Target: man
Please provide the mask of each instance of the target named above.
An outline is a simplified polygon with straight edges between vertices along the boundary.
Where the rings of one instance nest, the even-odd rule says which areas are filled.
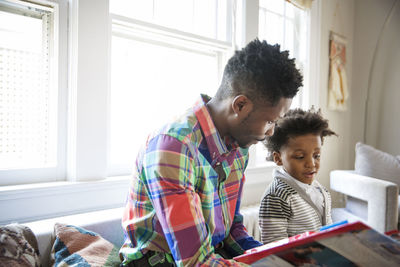
[[[211,99],[205,95],[179,119],[169,124],[150,136],[138,155],[122,223],[126,234],[125,243],[120,251],[124,259],[123,265],[134,266],[222,266],[240,266],[239,262],[229,259],[261,244],[248,235],[243,226],[243,219],[239,212],[240,198],[245,180],[244,172],[248,162],[248,147],[273,134],[275,121],[289,109],[292,100],[302,83],[302,76],[296,68],[293,59],[288,59],[288,51],[280,52],[279,45],[272,46],[256,39],[234,55],[228,62],[225,68],[221,84],[215,96]]]

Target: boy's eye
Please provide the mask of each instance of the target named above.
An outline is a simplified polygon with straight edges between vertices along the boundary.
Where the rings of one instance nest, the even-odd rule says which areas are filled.
[[[319,154],[318,154],[314,155],[314,157],[315,159],[319,159],[321,155]]]
[[[303,159],[305,157],[301,156],[297,155],[299,156],[294,156],[295,159]]]

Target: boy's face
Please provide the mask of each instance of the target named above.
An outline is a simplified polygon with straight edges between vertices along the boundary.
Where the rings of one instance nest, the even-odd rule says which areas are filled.
[[[315,177],[319,169],[320,165],[321,142],[321,138],[319,135],[310,134],[291,138],[289,138],[288,144],[282,147],[280,152],[274,152],[273,155],[275,163],[280,166],[283,166],[286,172],[296,179],[302,182],[307,184],[311,184]]]

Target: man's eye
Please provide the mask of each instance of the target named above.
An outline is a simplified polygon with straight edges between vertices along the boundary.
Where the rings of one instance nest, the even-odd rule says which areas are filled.
[[[314,155],[315,160],[316,159],[320,159],[320,156],[322,155],[318,154],[316,155]]]
[[[294,156],[295,159],[303,159],[305,157],[301,156]]]
[[[274,124],[276,122],[272,121],[267,121],[267,124]]]

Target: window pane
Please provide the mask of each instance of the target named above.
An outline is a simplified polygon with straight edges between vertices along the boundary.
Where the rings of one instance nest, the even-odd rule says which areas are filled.
[[[265,12],[265,16],[261,17],[265,19],[265,21],[261,21],[260,24],[264,24],[263,26],[259,28],[259,37],[262,39],[266,40],[268,43],[273,44],[277,43],[282,45],[283,41],[283,24],[284,22],[282,17],[270,12]],[[261,31],[262,28],[262,33]]]
[[[201,93],[214,94],[217,88],[218,76],[218,61],[217,54],[209,54],[194,52],[188,49],[180,49],[173,46],[127,39],[115,36],[112,40],[111,102],[110,165],[114,171],[110,175],[125,174],[130,172],[139,147],[144,142],[145,138],[152,130],[156,129],[191,106],[197,99]]]
[[[110,0],[110,12],[119,15],[149,22],[152,22],[153,18],[153,1],[147,0]]]
[[[216,38],[217,21],[217,17],[216,15],[217,9],[215,0],[194,0],[194,10],[193,14],[194,24],[194,32],[200,35],[209,37]]]
[[[264,39],[266,38],[266,34],[265,33],[267,32],[266,27],[266,12],[264,10],[260,9],[259,14],[259,34],[258,34],[260,39]]]
[[[218,7],[217,8],[216,14],[217,18],[217,24],[216,26],[218,30],[217,31],[217,35],[216,39],[230,42],[227,30],[229,31],[230,25],[228,21],[228,20],[231,16],[231,9],[228,10],[228,1],[231,1],[229,0],[218,0],[217,3]],[[202,0],[198,0],[196,1],[200,1]]]
[[[56,165],[56,102],[55,93],[50,91],[49,63],[48,26],[43,20],[0,11],[0,142],[0,169],[12,169],[52,167]]]
[[[259,38],[262,39],[267,40],[268,43],[273,44],[277,43],[281,45],[281,50],[289,50],[289,56],[296,59],[296,64],[297,66],[303,74],[307,72],[308,65],[307,58],[307,53],[308,46],[307,42],[308,38],[308,33],[307,12],[306,12],[283,0],[260,0],[259,19]],[[304,106],[305,101],[304,96],[307,96],[308,84],[307,76],[304,76],[303,82],[304,86],[295,97],[292,102],[291,108],[301,107],[304,108],[309,108]],[[256,164],[264,159],[266,154],[262,144],[258,144],[255,150],[256,158]]]
[[[283,14],[284,12],[284,7],[285,1],[283,0],[260,0],[259,5],[260,7],[268,9],[268,10],[278,14]]]
[[[295,42],[299,43],[298,50],[298,59],[304,63],[307,59],[307,39],[309,32],[308,34],[307,19],[307,14],[304,12],[298,9],[296,12],[295,17],[295,34],[296,32],[295,38]]]
[[[259,22],[259,37],[272,44],[279,43],[282,50],[289,50],[291,58],[296,58],[297,67],[301,70],[302,73],[306,73],[308,65],[307,60],[307,52],[308,46],[307,42],[308,34],[307,12],[304,11],[283,0],[265,0],[260,1]],[[303,106],[303,102],[302,95],[308,95],[301,92],[308,89],[305,86],[301,91],[293,100],[291,108]],[[272,10],[277,12],[280,10],[284,11],[281,16],[270,12]],[[303,85],[308,85],[307,77],[304,77]]]
[[[155,0],[154,15],[155,23],[171,28],[173,28],[188,32],[191,32],[193,29],[193,0],[167,0],[169,1],[161,0]]]
[[[291,20],[286,19],[285,22],[286,22],[285,27],[285,36],[284,49],[287,50],[291,51],[291,57],[296,57],[293,55],[297,54],[294,49],[298,47],[297,46],[300,44],[297,42],[295,42],[295,38],[298,34],[295,30],[293,23]]]
[[[228,17],[227,8],[228,4],[226,0],[154,0],[150,1],[142,0],[110,0],[110,12],[115,14],[149,22],[170,28],[211,38],[226,41],[227,33],[227,15]]]
[[[295,15],[295,13],[299,11],[299,8],[295,7],[294,5],[289,3],[285,3],[285,16],[288,18],[293,19]]]

